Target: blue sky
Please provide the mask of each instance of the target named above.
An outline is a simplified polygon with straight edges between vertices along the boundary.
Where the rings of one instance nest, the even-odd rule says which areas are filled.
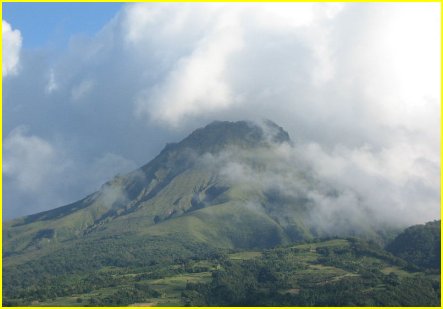
[[[194,130],[216,120],[257,120],[268,118],[284,128],[295,142],[297,151],[309,154],[308,162],[313,170],[349,192],[356,192],[376,214],[397,219],[400,212],[405,223],[421,223],[440,217],[440,86],[441,28],[440,3],[126,3],[3,3],[3,99],[3,216],[8,219],[57,207],[77,200],[93,192],[118,173],[123,174],[147,163],[159,153],[166,143],[177,142]]]
[[[123,3],[10,3],[6,2],[2,3],[3,9],[3,18],[20,30],[22,34],[26,39],[23,42],[23,48],[37,48],[50,46],[54,48],[64,48],[72,35],[93,35],[103,27],[122,7]]]

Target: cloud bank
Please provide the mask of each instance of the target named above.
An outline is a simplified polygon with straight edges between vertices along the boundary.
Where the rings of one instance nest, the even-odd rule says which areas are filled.
[[[272,207],[267,206],[267,212],[282,223],[286,212],[292,217],[298,210],[303,209],[299,214],[306,226],[326,235],[350,235],[364,231],[381,231],[392,228],[404,227],[415,223],[433,220],[439,216],[439,210],[436,206],[439,200],[439,171],[437,166],[428,161],[414,157],[408,151],[410,146],[399,144],[399,148],[386,152],[374,152],[368,146],[351,149],[343,147],[335,148],[333,152],[326,151],[318,143],[296,144],[273,144],[268,148],[256,149],[252,152],[234,148],[215,155],[207,154],[198,159],[208,169],[212,169],[227,183],[242,188],[242,192],[250,192],[241,196],[246,205],[255,205],[254,210],[263,211],[263,195],[272,198],[267,203],[272,203],[272,199],[277,199],[277,213],[272,213]],[[391,161],[413,162],[413,166],[399,167]],[[404,159],[405,155],[412,158]]]
[[[20,56],[20,52],[22,43],[22,39],[20,31],[16,29],[14,31],[10,24],[4,20],[2,20],[2,38],[3,40],[2,45],[3,49],[2,70],[2,76],[4,77],[16,74],[18,69]]]
[[[89,163],[75,161],[72,155],[63,150],[68,146],[61,139],[52,143],[38,136],[31,135],[27,127],[18,127],[5,138],[3,144],[3,178],[7,190],[4,195],[4,205],[10,216],[16,216],[25,213],[34,213],[52,208],[56,205],[63,205],[77,199],[77,195],[85,196],[101,186],[104,180],[109,179],[117,174],[137,168],[133,162],[113,153],[104,153],[102,157],[95,158]],[[16,203],[17,199],[21,203]]]
[[[395,209],[414,207],[417,222],[440,216],[439,188],[440,146],[440,5],[436,3],[408,3],[403,4],[359,3],[187,4],[136,3],[127,5],[95,35],[72,37],[66,50],[22,53],[19,73],[12,79],[4,79],[4,139],[22,125],[29,127],[28,137],[34,136],[54,147],[54,156],[73,165],[76,174],[89,175],[109,153],[118,157],[113,171],[127,171],[152,159],[167,142],[180,140],[194,129],[214,120],[271,119],[288,131],[301,153],[308,153],[307,159],[316,173],[371,198],[371,203],[381,205],[383,200],[396,204]],[[4,214],[9,217],[59,206],[59,201],[72,201],[97,188],[86,182],[70,186],[69,194],[41,177],[39,185],[60,198],[35,204],[30,208],[19,188],[19,171],[9,172],[5,184]],[[69,172],[63,171],[47,171],[55,178],[62,178]],[[4,154],[4,164],[14,159],[8,154]],[[103,173],[99,181],[106,182],[109,173]]]

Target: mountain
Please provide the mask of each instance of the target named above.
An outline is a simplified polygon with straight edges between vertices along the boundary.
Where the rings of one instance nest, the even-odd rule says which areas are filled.
[[[17,219],[4,225],[4,252],[6,256],[86,238],[117,236],[126,233],[142,235],[154,235],[175,234],[205,243],[217,243],[217,246],[238,247],[262,247],[271,246],[289,240],[289,229],[301,231],[295,236],[299,238],[309,237],[309,233],[301,226],[283,226],[264,209],[260,211],[243,205],[252,194],[258,199],[272,199],[261,192],[249,192],[246,197],[241,185],[232,183],[220,174],[219,168],[212,166],[219,160],[216,156],[229,151],[251,153],[265,151],[275,144],[290,143],[289,134],[269,120],[261,126],[248,122],[216,122],[195,131],[179,143],[168,144],[158,156],[149,163],[126,175],[116,177],[102,186],[100,190],[75,203],[51,210]],[[265,207],[270,203],[264,201],[260,203]]]
[[[430,222],[423,225],[415,225],[406,229],[401,233],[391,242],[387,246],[387,250],[409,262],[414,264],[420,267],[437,269],[441,269],[441,220]]]
[[[312,190],[327,197],[336,198],[341,192],[320,180],[301,162],[289,154],[294,145],[286,131],[271,121],[256,123],[244,121],[235,122],[217,121],[195,131],[178,143],[169,144],[149,163],[125,175],[118,175],[106,183],[96,192],[72,204],[3,223],[3,299],[5,305],[24,305],[51,300],[50,306],[67,305],[82,305],[82,301],[72,304],[73,295],[87,295],[89,305],[106,304],[116,305],[129,304],[161,294],[158,290],[152,291],[153,280],[181,273],[185,264],[200,260],[197,273],[207,279],[208,271],[224,267],[225,254],[233,251],[264,250],[336,235],[343,237],[356,236],[381,242],[385,234],[395,229],[378,230],[368,215],[365,220],[353,221],[341,215],[329,221],[326,229],[312,213],[317,205],[308,192]],[[391,260],[385,267],[398,267]],[[118,288],[117,294],[108,294]]]

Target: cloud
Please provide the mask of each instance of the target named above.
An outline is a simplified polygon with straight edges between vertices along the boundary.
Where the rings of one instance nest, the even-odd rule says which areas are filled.
[[[297,155],[307,162],[320,180],[327,183],[332,187],[345,194],[348,198],[353,197],[354,202],[348,203],[335,198],[331,199],[328,195],[324,196],[314,195],[319,212],[316,220],[321,220],[322,225],[340,226],[336,219],[341,218],[351,221],[356,218],[353,226],[357,226],[369,218],[375,218],[375,224],[384,225],[395,223],[399,226],[428,221],[440,217],[440,210],[437,206],[440,201],[439,161],[425,158],[420,148],[407,144],[399,144],[394,147],[386,149],[376,149],[366,146],[355,148],[350,148],[338,146],[329,151],[317,144],[300,145],[296,151]],[[412,186],[419,190],[411,191]]]
[[[59,188],[61,180],[67,185],[65,172],[70,171],[70,162],[64,159],[64,154],[48,141],[37,136],[30,134],[28,128],[22,126],[15,129],[4,139],[3,148],[3,168],[4,190],[4,203],[6,210],[5,217],[9,218],[12,214],[15,215],[28,212],[27,208],[31,208],[32,212],[36,212],[47,209],[52,205],[62,201],[66,202],[59,194],[55,188]]]
[[[332,19],[342,8],[338,5],[328,5],[304,4],[296,6],[292,4],[259,6],[241,5],[234,7],[227,5],[206,6],[204,11],[198,8],[191,15],[187,8],[179,10],[174,6],[154,6],[142,5],[130,6],[123,18],[128,39],[132,46],[137,45],[143,46],[158,40],[152,30],[147,33],[141,30],[158,29],[158,33],[172,40],[183,41],[182,35],[193,37],[192,49],[183,55],[177,56],[166,74],[152,86],[141,91],[136,100],[136,115],[146,116],[152,120],[171,125],[176,127],[189,120],[204,115],[213,115],[217,112],[227,110],[236,105],[246,103],[242,93],[235,91],[235,81],[232,77],[240,68],[240,75],[253,64],[238,65],[236,62],[252,55],[258,60],[269,61],[268,55],[261,52],[263,43],[268,35],[286,36],[290,39],[299,39],[306,27],[315,27],[324,20]],[[317,69],[320,71],[315,78],[328,78],[328,70],[325,58],[326,51],[319,47],[319,40],[312,39],[310,43],[316,56],[321,62]],[[181,27],[191,30],[184,34],[177,26],[168,27],[166,32],[163,21],[166,16],[174,16],[174,20],[179,20]],[[258,41],[250,35],[261,28],[265,31],[263,40]],[[200,27],[195,27],[195,20],[202,18]],[[249,79],[253,81],[258,77],[250,75]],[[205,15],[210,16],[211,20],[203,17]],[[302,44],[305,39],[301,38]]]
[[[177,62],[176,66],[168,75],[163,83],[145,91],[146,94],[139,98],[137,102],[137,113],[144,113],[161,122],[165,121],[176,126],[185,116],[194,116],[223,109],[236,102],[225,77],[225,67],[230,55],[240,50],[242,46],[241,33],[232,30],[234,21],[222,17],[207,36],[200,42],[190,56],[185,56]],[[153,108],[153,115],[150,114]]]
[[[292,137],[296,148],[311,155],[312,162],[304,164],[324,178],[353,189],[345,195],[348,202],[360,195],[370,197],[375,204],[387,199],[398,212],[401,205],[413,213],[418,209],[417,221],[434,216],[441,205],[435,197],[435,188],[441,184],[436,174],[440,166],[440,5],[435,3],[345,3],[276,3],[244,4],[210,3],[205,4],[136,3],[127,5],[95,35],[87,37],[73,37],[66,49],[54,51],[28,51],[20,56],[21,73],[4,83],[3,103],[4,131],[7,136],[19,125],[24,124],[33,129],[28,136],[37,136],[57,149],[64,149],[75,166],[72,173],[86,175],[108,153],[123,157],[122,166],[127,166],[124,159],[140,167],[154,157],[166,143],[180,140],[193,130],[214,120],[271,119],[287,130]],[[94,183],[82,182],[70,188],[71,193],[59,191],[66,201],[96,188],[97,179]],[[61,189],[48,181],[47,186],[52,191]],[[19,184],[8,179],[10,187]],[[391,189],[379,193],[379,187]],[[102,171],[111,168],[104,163]],[[55,140],[65,141],[60,146]]]
[[[72,90],[71,91],[71,100],[75,102],[80,100],[82,99],[90,93],[93,89],[94,85],[94,81],[89,79],[87,79],[82,81],[78,84],[73,86]],[[50,84],[49,86],[54,86],[51,88],[54,88],[55,84],[53,85]],[[51,79],[48,81],[51,82]]]
[[[120,173],[125,173],[136,169],[137,167],[134,162],[114,153],[105,153],[100,157],[94,160],[90,173],[90,180],[92,188],[97,188],[103,184],[103,182],[108,180]]]
[[[2,20],[2,27],[3,49],[2,76],[6,77],[9,75],[13,75],[17,73],[19,65],[20,53],[22,42],[22,37],[20,31],[16,29],[14,31],[10,24],[4,20]]]
[[[338,146],[332,150],[328,150],[315,143],[290,145],[291,144],[275,144],[268,148],[256,149],[252,152],[233,148],[216,155],[206,154],[200,158],[201,164],[217,173],[226,182],[247,193],[241,196],[242,203],[259,205],[263,200],[263,194],[272,198],[266,203],[272,203],[272,199],[278,199],[275,213],[268,204],[268,212],[280,221],[284,220],[287,211],[293,216],[298,210],[298,215],[309,228],[328,235],[348,235],[367,230],[383,231],[387,227],[403,227],[419,222],[426,222],[440,217],[439,201],[440,194],[438,161],[431,162],[420,156],[420,152],[411,145],[400,145],[398,149],[388,149],[377,150],[365,147],[351,149]],[[406,165],[401,167],[391,161],[400,161]],[[261,207],[257,207],[258,211],[264,211]],[[299,209],[305,209],[304,213]]]
[[[14,129],[5,139],[3,145],[3,159],[4,199],[7,211],[4,217],[8,218],[23,213],[33,213],[46,210],[72,202],[96,190],[106,181],[120,173],[126,173],[136,168],[135,163],[119,155],[111,153],[106,153],[91,162],[79,162],[75,156],[64,151],[67,145],[59,141],[50,141],[29,133],[29,128],[21,126]]]
[[[54,71],[52,70],[50,70],[47,84],[46,89],[45,89],[48,94],[50,94],[56,90],[57,90],[58,86],[55,76]]]
[[[4,153],[3,172],[6,177],[11,177],[21,190],[26,191],[39,192],[45,185],[45,181],[50,174],[61,174],[66,167],[66,164],[59,160],[57,152],[53,146],[45,140],[33,135],[28,135],[26,127],[18,127],[7,136],[4,142]]]

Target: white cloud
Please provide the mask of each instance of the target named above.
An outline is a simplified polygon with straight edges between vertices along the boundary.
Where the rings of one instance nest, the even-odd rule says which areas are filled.
[[[231,92],[225,72],[228,59],[232,54],[241,50],[243,43],[237,24],[238,19],[230,14],[221,14],[207,35],[200,40],[190,56],[185,56],[177,61],[175,67],[168,75],[162,83],[146,90],[137,102],[137,113],[144,113],[162,122],[166,121],[172,125],[178,125],[184,116],[194,116],[223,109],[236,102]]]
[[[440,3],[351,3],[339,4],[317,3],[259,3],[233,4],[223,3],[191,4],[137,3],[128,5],[95,35],[82,40],[72,40],[66,52],[44,60],[42,54],[25,53],[27,65],[22,67],[23,73],[8,81],[4,103],[5,134],[23,122],[43,132],[40,138],[51,141],[51,132],[57,131],[63,139],[72,141],[70,152],[77,152],[78,174],[107,153],[113,153],[141,165],[150,160],[165,143],[178,140],[194,129],[214,120],[271,119],[286,129],[301,150],[312,154],[313,166],[325,177],[348,179],[343,185],[359,186],[358,190],[374,195],[374,203],[384,199],[405,207],[424,205],[422,218],[431,216],[440,205],[433,195],[440,182],[435,173],[440,167]],[[89,191],[91,184],[84,182],[79,192]],[[379,195],[379,186],[390,188]],[[78,101],[85,104],[65,104]],[[350,193],[345,199],[353,200]]]
[[[37,136],[28,134],[26,127],[18,127],[9,134],[4,141],[3,149],[4,153],[3,166],[3,173],[6,177],[10,177],[19,189],[25,192],[41,193],[44,188],[48,183],[48,179],[52,179],[61,175],[67,167],[67,163],[61,157],[61,155],[51,143]]]
[[[2,20],[2,38],[3,40],[2,45],[3,49],[2,76],[5,77],[9,75],[13,75],[17,73],[19,64],[21,46],[22,44],[22,39],[20,31],[16,29],[14,31],[10,24],[4,20]]]
[[[378,124],[389,126],[401,126],[412,130],[431,131],[440,123],[439,115],[441,79],[440,81],[441,67],[440,59],[441,51],[441,20],[439,4],[431,3],[425,5],[418,3],[409,3],[402,5],[387,5],[385,10],[372,10],[372,15],[364,33],[367,38],[358,40],[355,52],[350,53],[346,64],[342,62],[345,66],[345,70],[355,77],[364,99],[368,100],[367,110]],[[440,139],[434,136],[435,141]]]
[[[382,231],[386,225],[400,227],[432,220],[440,217],[439,199],[440,194],[438,161],[432,162],[422,157],[419,149],[412,145],[401,145],[395,149],[374,150],[366,146],[356,149],[340,147],[330,150],[324,149],[317,143],[291,145],[286,144],[276,145],[268,149],[255,149],[253,153],[238,149],[231,149],[214,156],[207,154],[200,159],[204,167],[218,170],[224,179],[241,187],[242,192],[250,192],[242,196],[242,200],[253,203],[264,198],[256,196],[268,192],[277,191],[282,199],[292,200],[289,208],[306,207],[307,213],[304,219],[305,224],[330,234],[355,232],[370,227]],[[285,206],[279,204],[277,216],[284,216]],[[297,201],[302,200],[312,202],[302,206]]]
[[[338,146],[329,151],[316,143],[299,145],[296,150],[297,157],[302,159],[312,167],[319,179],[340,190],[353,192],[357,196],[365,211],[369,211],[371,216],[375,217],[377,223],[391,223],[396,222],[402,226],[432,220],[440,217],[440,208],[438,207],[440,200],[440,189],[439,160],[429,159],[419,145],[404,144],[400,143],[392,147],[378,150],[367,146],[356,148],[350,148]],[[358,210],[359,206],[355,204],[343,204],[338,208],[332,211],[328,203],[324,204],[319,203],[320,218],[323,211],[340,213],[344,216],[353,209]],[[327,198],[323,196],[322,201],[326,202]]]
[[[22,125],[14,129],[5,139],[3,145],[4,204],[7,208],[6,218],[25,213],[33,213],[50,209],[75,201],[96,190],[104,183],[119,173],[126,173],[136,168],[135,163],[119,155],[107,152],[91,162],[79,162],[76,156],[63,150],[69,145],[56,140],[50,141],[29,133],[29,129]]]
[[[47,81],[46,90],[45,88],[46,93],[50,94],[56,90],[57,90],[58,86],[58,84],[56,80],[54,71],[52,68],[49,72],[48,83]]]
[[[150,119],[174,126],[179,126],[190,119],[211,115],[242,103],[244,91],[257,91],[257,89],[243,89],[236,91],[237,84],[231,78],[239,69],[241,76],[250,69],[250,63],[237,63],[245,57],[251,56],[264,63],[253,63],[259,67],[271,59],[267,59],[269,55],[261,51],[272,34],[295,42],[300,41],[300,45],[308,43],[317,57],[318,63],[314,69],[315,78],[323,80],[331,78],[332,72],[329,56],[325,47],[326,34],[321,33],[323,28],[317,29],[322,23],[335,17],[342,8],[341,4],[324,5],[306,3],[302,4],[270,4],[256,5],[240,4],[234,7],[229,5],[208,5],[203,8],[188,5],[185,9],[171,5],[157,6],[137,4],[128,8],[123,19],[124,28],[127,34],[126,38],[132,47],[147,48],[154,42],[160,41],[159,36],[173,41],[191,39],[188,51],[183,55],[176,57],[170,68],[158,82],[141,91],[136,100],[136,115],[147,115]],[[190,29],[186,34],[178,27],[165,25],[164,20],[172,20],[180,25],[181,29]],[[263,31],[263,38],[250,36],[260,34],[255,31]],[[259,77],[250,75],[247,78],[254,82]],[[302,35],[305,31],[310,31],[312,37]],[[196,20],[201,20],[201,25],[195,26]],[[196,10],[189,12],[189,6]],[[268,86],[276,86],[275,81]]]
[[[124,22],[124,27],[126,31],[126,38],[129,43],[135,43],[147,37],[149,30],[150,26],[158,22],[158,18],[162,15],[161,11],[162,7],[148,7],[138,4],[136,4],[126,9],[127,17]]]

